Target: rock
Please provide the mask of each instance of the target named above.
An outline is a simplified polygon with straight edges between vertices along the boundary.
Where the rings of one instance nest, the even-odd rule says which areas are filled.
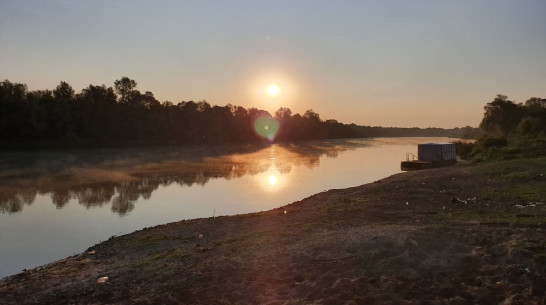
[[[415,240],[410,238],[409,239],[408,237],[408,242],[412,245],[416,247],[420,244]]]

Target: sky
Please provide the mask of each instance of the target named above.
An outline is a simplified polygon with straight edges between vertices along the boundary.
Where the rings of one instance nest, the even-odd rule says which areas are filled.
[[[314,0],[269,1],[95,0],[0,0],[0,79],[27,84],[29,90],[52,89],[65,80],[78,92],[90,84],[112,86],[117,79],[126,76],[137,81],[140,92],[151,91],[160,102],[206,101],[213,105],[233,104],[247,108],[254,107],[274,113],[279,107],[288,107],[295,113],[303,114],[309,108],[319,113],[321,118],[362,125],[408,127],[450,127],[477,126],[483,116],[483,107],[500,93],[517,102],[524,102],[531,97],[546,97],[546,0],[494,0],[336,1]],[[279,95],[271,96],[265,92],[269,84],[278,85]]]

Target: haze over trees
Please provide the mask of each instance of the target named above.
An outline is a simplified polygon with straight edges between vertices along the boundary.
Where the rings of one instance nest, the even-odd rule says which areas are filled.
[[[109,145],[159,144],[214,143],[239,143],[263,140],[253,128],[254,121],[260,116],[273,117],[279,122],[279,128],[274,137],[275,141],[291,141],[315,139],[390,136],[448,136],[452,137],[475,136],[476,129],[470,127],[450,129],[432,128],[425,129],[415,128],[392,128],[361,126],[353,124],[344,124],[332,119],[323,120],[319,114],[310,109],[302,115],[293,113],[289,108],[281,108],[272,115],[265,111],[254,108],[247,109],[243,107],[229,104],[225,106],[211,105],[205,101],[159,102],[150,91],[142,93],[137,89],[137,82],[127,77],[123,77],[114,82],[114,88],[103,85],[90,85],[78,93],[66,82],[62,81],[54,90],[41,90],[29,91],[25,84],[13,83],[8,80],[0,81],[0,147],[6,148],[20,146],[86,146]],[[521,127],[534,130],[537,123],[531,119]]]

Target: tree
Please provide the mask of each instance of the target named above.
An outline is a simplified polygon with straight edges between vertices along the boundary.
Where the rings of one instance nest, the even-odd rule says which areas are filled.
[[[90,84],[87,88],[82,89],[82,92],[80,93],[80,97],[87,102],[98,104],[111,104],[116,103],[116,96],[113,88],[111,87],[106,88],[106,85],[99,86],[95,86]]]
[[[28,126],[27,121],[29,117],[27,104],[27,86],[24,84],[12,83],[7,80],[0,82],[0,138],[18,138],[24,136],[24,129]]]
[[[61,81],[59,85],[53,90],[53,94],[55,98],[55,99],[60,100],[66,101],[71,100],[74,96],[75,91],[74,90],[67,82]]]
[[[59,85],[53,90],[53,101],[47,106],[48,110],[47,119],[47,129],[48,136],[54,139],[73,140],[77,138],[75,131],[77,128],[77,120],[74,119],[74,106],[72,102],[74,99],[74,90],[68,83],[61,81]]]
[[[306,119],[311,120],[317,122],[321,122],[320,115],[312,110],[313,109],[310,109],[306,111],[303,116]]]
[[[211,107],[211,106],[206,100],[202,100],[197,103],[197,111],[202,112],[204,112],[210,109]]]
[[[24,101],[27,93],[27,86],[24,84],[12,83],[8,80],[3,80],[5,81],[0,82],[0,103],[15,102],[20,102]]]
[[[541,118],[531,117],[527,117],[523,119],[522,119],[520,123],[517,128],[518,132],[522,135],[524,136],[535,137],[539,135],[542,130],[543,132],[543,125],[540,119]]]
[[[536,117],[534,118],[539,118],[544,122],[542,123],[546,122],[546,99],[539,98],[535,97],[531,98],[525,102],[525,111],[527,116]]]
[[[507,136],[509,132],[514,130],[520,122],[523,117],[523,108],[521,104],[516,104],[512,101],[508,100],[507,96],[498,94],[495,99],[484,107],[485,113],[479,127],[487,133],[493,136]]]
[[[125,103],[127,103],[140,94],[136,89],[135,91],[135,89],[137,85],[136,81],[125,76],[120,79],[115,81],[114,83],[116,92],[120,97],[120,102]]]
[[[278,120],[283,121],[285,121],[291,118],[292,114],[292,111],[288,108],[284,107],[280,107],[275,113],[275,116]]]
[[[536,97],[532,97],[525,102],[525,106],[528,107],[533,107],[546,108],[546,99],[544,99]]]
[[[149,109],[153,107],[161,105],[161,103],[155,99],[155,98],[152,92],[148,91],[147,91],[142,95],[138,96],[139,104],[142,106]]]
[[[482,133],[480,129],[468,126],[464,126],[466,127],[461,128],[460,134],[455,136],[456,137],[462,138],[465,139],[478,139],[481,137]]]

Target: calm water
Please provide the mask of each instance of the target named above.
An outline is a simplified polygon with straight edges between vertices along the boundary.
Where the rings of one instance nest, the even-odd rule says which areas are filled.
[[[453,139],[441,138],[376,138],[369,139],[318,141],[286,145],[275,144],[271,145],[177,147],[153,149],[111,149],[87,151],[24,153],[0,153],[0,278],[81,252],[90,246],[114,235],[126,234],[142,228],[187,219],[263,211],[282,206],[325,190],[361,185],[400,172],[400,161],[404,160],[407,152],[417,154],[417,143],[446,142]]]

